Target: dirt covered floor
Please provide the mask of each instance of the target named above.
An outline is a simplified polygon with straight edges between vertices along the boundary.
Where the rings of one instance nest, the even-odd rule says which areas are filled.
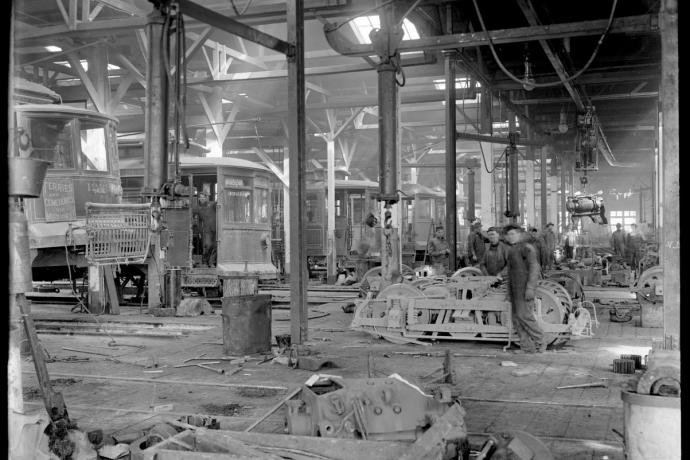
[[[572,339],[562,348],[542,354],[526,355],[503,352],[503,343],[438,341],[428,346],[410,344],[397,345],[348,329],[352,316],[341,308],[347,301],[311,305],[308,346],[322,354],[334,358],[338,367],[319,371],[354,378],[368,376],[368,353],[373,355],[375,377],[396,373],[423,387],[432,379],[423,377],[441,366],[443,358],[435,355],[451,349],[456,383],[454,389],[466,411],[466,422],[473,447],[480,447],[489,432],[507,429],[524,430],[540,438],[559,459],[623,459],[623,432],[622,387],[637,376],[612,373],[612,360],[622,354],[647,355],[654,339],[662,337],[662,329],[640,328],[638,315],[629,323],[609,322],[608,306],[597,306],[598,325],[592,338]],[[224,376],[200,367],[174,367],[201,355],[207,362],[223,356],[220,308],[212,316],[160,318],[140,313],[138,308],[124,307],[120,316],[99,316],[97,320],[109,330],[116,330],[119,323],[145,323],[151,332],[171,334],[164,337],[111,336],[104,333],[71,335],[42,333],[38,336],[52,360],[47,366],[55,388],[63,393],[70,415],[84,431],[100,428],[107,435],[138,433],[164,419],[192,414],[212,415],[220,421],[221,429],[242,430],[280,401],[288,392],[304,383],[314,372],[268,361],[257,355],[244,363],[225,361],[209,366],[226,370]],[[31,359],[22,361],[25,413],[44,411]],[[88,315],[71,313],[68,306],[33,304],[31,313],[40,322],[80,318],[94,322]],[[290,333],[289,311],[282,302],[273,309],[272,336]],[[255,428],[259,432],[284,433],[284,407]],[[607,388],[555,389],[559,386],[592,382],[607,378]],[[516,365],[504,366],[508,360]]]

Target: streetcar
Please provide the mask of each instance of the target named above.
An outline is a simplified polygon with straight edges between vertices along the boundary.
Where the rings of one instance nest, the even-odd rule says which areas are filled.
[[[275,280],[278,276],[278,270],[273,262],[271,234],[272,228],[271,181],[274,173],[259,163],[241,159],[225,157],[204,157],[203,147],[197,146],[196,152],[185,151],[179,155],[179,182],[192,192],[185,199],[184,208],[191,210],[183,218],[182,229],[190,236],[183,241],[189,246],[175,249],[180,255],[178,264],[183,271],[181,284],[183,288],[198,290],[217,289],[222,293],[221,278],[256,278],[260,280]],[[120,171],[124,192],[129,202],[141,202],[144,179],[143,153],[125,141],[121,141],[121,149],[125,154],[120,159]],[[203,248],[196,242],[203,236],[197,234],[197,219],[192,211],[198,207],[199,194],[206,193],[217,212],[215,236],[217,263],[203,260]],[[174,165],[170,165],[169,177],[175,177]]]
[[[122,194],[119,172],[116,135],[118,122],[114,117],[93,111],[60,104],[18,104],[14,110],[15,145],[20,157],[40,159],[50,163],[40,196],[25,200],[25,211],[29,226],[29,241],[33,282],[51,282],[56,280],[86,278],[88,265],[85,256],[86,232],[82,231],[85,225],[87,202],[113,204],[121,202]]]

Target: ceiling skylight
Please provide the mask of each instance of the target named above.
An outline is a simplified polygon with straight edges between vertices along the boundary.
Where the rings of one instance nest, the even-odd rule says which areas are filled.
[[[369,36],[371,30],[380,28],[379,15],[373,15],[371,16],[363,16],[355,18],[349,23],[357,39],[360,44],[366,44],[371,43]],[[414,24],[406,18],[402,22],[403,33],[403,40],[418,39],[420,38],[419,34]]]
[[[83,59],[79,61],[84,71],[88,71],[88,61],[84,59]],[[55,64],[64,66],[70,68],[72,67],[68,61],[61,61],[59,62],[55,62]],[[110,62],[107,66],[108,71],[109,70],[120,70],[121,68],[114,64],[110,64]]]
[[[456,82],[455,89],[465,89],[469,88],[470,82],[468,78],[464,77],[456,77]],[[435,89],[440,90],[445,90],[445,79],[434,79],[433,82]],[[481,84],[478,82],[474,82],[477,88],[481,87]]]

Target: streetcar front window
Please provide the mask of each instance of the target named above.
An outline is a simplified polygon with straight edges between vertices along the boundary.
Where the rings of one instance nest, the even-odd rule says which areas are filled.
[[[33,118],[30,123],[30,128],[31,150],[30,157],[47,161],[52,163],[50,167],[54,169],[74,169],[74,159],[72,149],[72,121],[64,119],[48,118]]]
[[[90,171],[108,171],[108,160],[106,143],[105,126],[86,121],[82,121],[80,127],[81,161],[83,170]]]
[[[251,214],[252,192],[248,190],[225,190],[225,222],[236,222],[247,223],[251,222]]]

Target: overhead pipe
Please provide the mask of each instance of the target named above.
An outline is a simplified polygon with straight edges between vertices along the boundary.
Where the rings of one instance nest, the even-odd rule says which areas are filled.
[[[162,39],[165,17],[158,8],[154,8],[152,12],[147,16],[146,32],[148,44],[149,56],[147,61],[146,76],[147,83],[144,120],[146,136],[144,154],[144,161],[146,174],[144,178],[144,192],[148,194],[158,193],[167,179],[168,111],[168,81],[163,61]]]
[[[641,166],[640,163],[635,162],[633,163],[622,163],[616,160],[610,147],[602,130],[601,125],[598,125],[597,128],[600,136],[599,141],[597,144],[597,147],[600,152],[609,165],[616,167],[625,167],[632,168]]]

